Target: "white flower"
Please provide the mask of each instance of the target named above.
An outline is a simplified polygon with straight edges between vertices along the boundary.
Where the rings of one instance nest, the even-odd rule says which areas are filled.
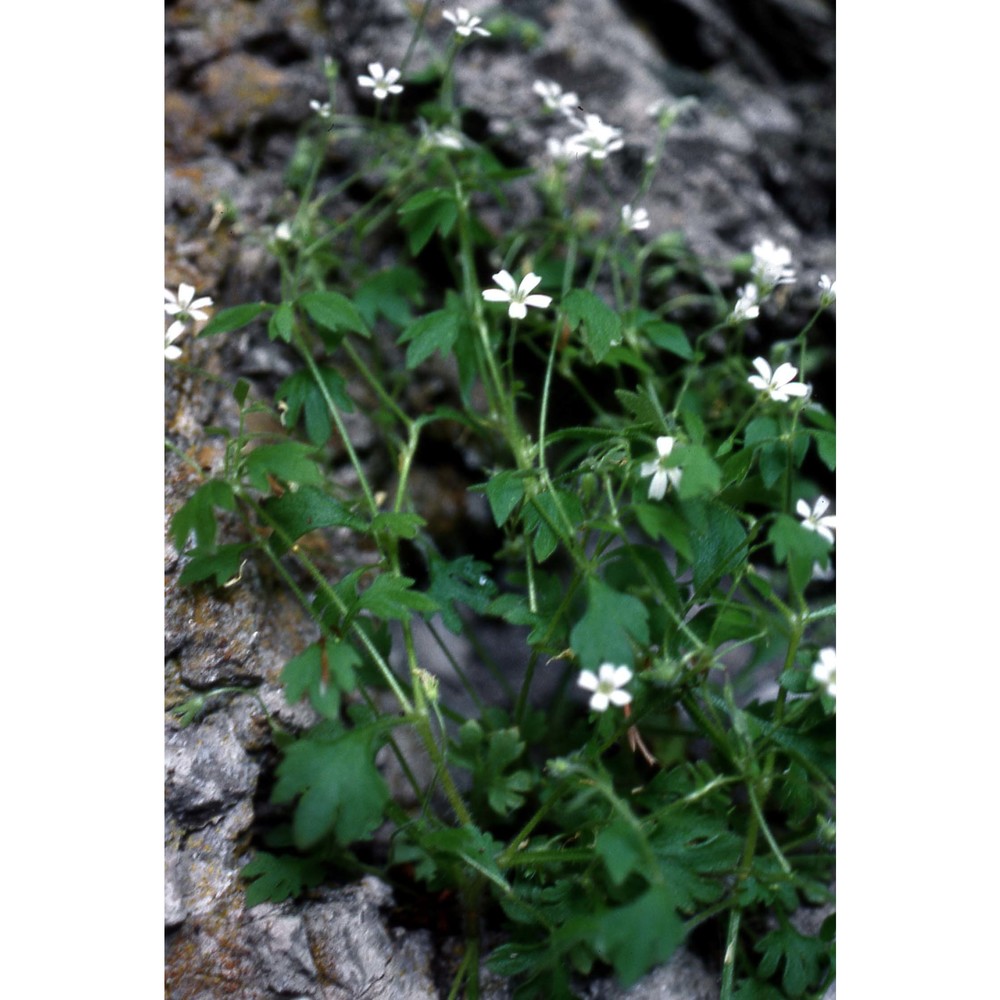
[[[553,137],[546,137],[546,148],[549,155],[554,161],[564,163],[578,154],[567,148],[567,142]]]
[[[836,655],[835,648],[823,648],[819,653],[819,658],[812,668],[812,676],[824,689],[829,696],[836,698]]]
[[[758,287],[751,283],[740,289],[740,296],[734,308],[730,318],[733,323],[740,322],[755,318],[759,315],[758,298]]]
[[[274,239],[280,242],[290,242],[292,239],[292,228],[291,223],[287,220],[283,220],[274,228]]]
[[[589,703],[591,709],[602,713],[611,704],[622,706],[629,704],[632,699],[631,694],[621,689],[632,679],[632,672],[626,665],[616,666],[606,662],[599,667],[597,676],[591,670],[582,670],[577,683],[586,690],[594,692]]]
[[[658,458],[643,463],[640,471],[642,476],[652,476],[648,493],[648,498],[658,500],[663,498],[670,484],[677,488],[682,476],[682,469],[675,467],[667,467],[666,463],[671,453],[675,443],[675,438],[667,436],[661,436],[656,439]]]
[[[603,160],[611,153],[624,147],[620,129],[605,124],[598,115],[586,114],[583,122],[573,118],[573,123],[582,130],[567,140],[566,146],[569,151],[587,155],[593,160]]]
[[[361,75],[357,77],[357,81],[360,86],[373,89],[373,96],[379,100],[383,100],[390,94],[400,94],[404,88],[395,82],[400,78],[401,74],[397,68],[390,68],[386,72],[380,62],[368,64],[369,75]]]
[[[194,298],[195,292],[194,287],[185,283],[181,283],[176,294],[165,288],[165,313],[176,318],[167,331],[167,345],[171,344],[190,326],[196,322],[208,319],[208,314],[203,311],[204,307],[213,305],[213,301],[210,297]],[[173,348],[177,353],[174,357],[180,354],[179,349]]]
[[[778,285],[795,282],[795,271],[789,266],[791,262],[791,253],[787,247],[776,246],[769,238],[754,244],[752,249],[753,263],[751,270],[754,278],[763,291],[768,292]]]
[[[579,98],[575,92],[568,92],[564,94],[560,85],[552,81],[535,80],[532,88],[535,93],[541,97],[547,109],[557,111],[569,117],[579,105]]]
[[[455,25],[456,34],[467,38],[474,32],[481,36],[488,37],[491,32],[477,26],[482,22],[482,18],[472,15],[466,8],[458,6],[454,14],[449,11],[443,11],[443,17]]]
[[[310,100],[310,108],[323,119],[329,119],[332,114],[331,104],[327,102],[320,103],[318,100]]]
[[[179,329],[174,329],[179,325],[175,323],[167,330],[165,338],[165,358],[168,360],[175,360],[181,356],[181,349],[172,342],[185,332],[185,328],[182,324]]]
[[[820,278],[818,284],[821,293],[820,298],[821,305],[826,306],[832,304],[836,299],[836,280],[831,280],[828,275],[824,274]]]
[[[772,400],[780,402],[787,402],[791,396],[803,397],[809,394],[810,388],[805,384],[793,381],[799,370],[787,362],[780,365],[773,373],[767,361],[763,357],[758,357],[752,362],[759,374],[749,376],[748,381],[756,388],[769,394]]]
[[[645,208],[640,208],[633,210],[632,205],[624,205],[621,210],[621,218],[623,226],[626,230],[638,231],[647,229],[650,223],[648,212]]]
[[[438,129],[431,128],[421,120],[420,127],[423,133],[423,141],[428,146],[441,149],[462,150],[464,147],[461,133],[448,125]]]
[[[820,495],[811,509],[807,501],[800,499],[796,505],[796,511],[803,520],[803,527],[818,534],[830,543],[834,543],[834,536],[833,531],[836,527],[836,519],[834,515],[824,516],[830,503],[827,497]]]
[[[552,301],[551,296],[530,293],[542,281],[539,276],[530,272],[521,280],[520,285],[516,284],[512,276],[504,269],[493,275],[493,279],[500,288],[486,290],[482,294],[485,300],[509,303],[508,315],[515,319],[523,319],[527,314],[527,306],[542,308],[549,306]]]

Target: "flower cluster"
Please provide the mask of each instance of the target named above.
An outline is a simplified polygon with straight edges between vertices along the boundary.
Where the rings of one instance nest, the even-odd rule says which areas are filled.
[[[648,498],[659,500],[663,498],[669,486],[678,487],[682,476],[682,469],[675,467],[668,467],[667,462],[672,452],[676,440],[669,436],[661,436],[656,439],[657,458],[643,463],[640,472],[643,477],[652,476],[648,492]]]
[[[396,68],[391,68],[386,71],[380,62],[368,63],[368,75],[359,75],[356,80],[360,86],[373,89],[373,96],[378,100],[385,100],[389,94],[398,94],[403,92],[403,86],[397,83],[401,75],[400,71]]]
[[[632,671],[625,665],[616,666],[610,663],[604,663],[599,667],[596,676],[591,670],[583,670],[578,679],[579,686],[593,693],[589,701],[590,709],[603,713],[611,704],[622,706],[629,704],[632,699],[631,694],[622,688],[632,679]]]
[[[751,269],[751,273],[761,292],[765,295],[779,285],[795,282],[795,271],[790,266],[792,258],[790,250],[786,247],[777,245],[768,238],[755,244],[752,248],[753,263]]]
[[[553,300],[550,296],[539,294],[530,294],[542,279],[531,271],[517,284],[512,276],[504,269],[493,275],[493,279],[499,287],[482,291],[483,298],[488,301],[509,302],[508,316],[514,319],[523,319],[527,314],[527,307],[547,308]]]
[[[174,342],[191,326],[196,322],[208,319],[208,314],[204,312],[204,308],[213,304],[213,300],[209,297],[195,298],[195,288],[189,284],[181,283],[176,294],[168,289],[164,289],[165,299],[165,312],[174,318],[165,334],[165,359],[176,360],[181,354],[181,350]]]
[[[755,318],[759,313],[759,305],[780,285],[795,282],[795,271],[791,267],[791,251],[786,247],[776,245],[771,239],[764,239],[753,246],[751,251],[753,260],[751,267],[753,283],[745,286],[740,290],[739,299],[729,318],[730,323],[734,324]]]

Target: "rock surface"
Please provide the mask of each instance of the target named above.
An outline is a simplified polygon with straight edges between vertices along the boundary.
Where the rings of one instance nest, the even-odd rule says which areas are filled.
[[[766,236],[791,247],[805,288],[834,267],[834,174],[833,6],[820,0],[670,0],[655,5],[597,0],[510,0],[502,9],[542,27],[536,49],[489,43],[469,46],[458,62],[459,100],[471,110],[466,127],[480,138],[492,137],[511,162],[531,162],[541,155],[552,123],[542,116],[530,82],[547,77],[578,93],[583,107],[623,130],[626,148],[608,163],[607,182],[626,201],[652,143],[651,102],[694,94],[701,103],[671,133],[664,166],[645,201],[656,231],[683,230],[695,252],[724,262]],[[281,589],[252,573],[223,595],[179,589],[180,558],[168,538],[165,554],[167,707],[217,686],[236,689],[213,696],[187,729],[170,713],[165,726],[165,874],[166,996],[171,1000],[222,998],[435,998],[445,995],[456,943],[390,925],[391,889],[371,877],[351,886],[318,890],[302,901],[246,909],[237,873],[245,861],[261,792],[276,761],[264,707],[292,731],[311,724],[311,709],[286,706],[278,680],[282,665],[316,637],[313,629]],[[277,296],[277,272],[262,243],[291,207],[282,178],[312,100],[324,96],[323,57],[329,53],[343,66],[338,86],[342,109],[369,110],[353,79],[371,60],[400,64],[413,21],[403,0],[179,0],[168,2],[166,44],[166,284],[190,283],[221,306]],[[223,451],[205,427],[235,424],[235,406],[222,388],[171,365],[166,390],[166,437],[206,472],[219,466]],[[263,393],[291,370],[287,354],[258,333],[187,344],[190,361],[228,380],[243,374]],[[697,956],[684,950],[627,992],[608,979],[581,987],[587,998],[708,998],[718,995],[717,979]],[[178,453],[166,459],[168,517],[190,495],[199,479]],[[799,327],[808,310],[793,296],[787,309],[771,318],[775,335]],[[485,996],[509,997],[507,985],[486,978]],[[435,9],[429,28],[438,38],[451,29]],[[362,449],[369,430],[360,416],[355,429]],[[534,211],[528,193],[520,211]]]

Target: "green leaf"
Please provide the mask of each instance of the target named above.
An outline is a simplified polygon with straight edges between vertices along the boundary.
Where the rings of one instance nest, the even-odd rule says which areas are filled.
[[[667,541],[681,557],[690,562],[692,557],[690,543],[685,523],[673,508],[662,503],[634,504],[633,509],[642,528],[653,540],[660,539]]]
[[[524,479],[520,474],[511,470],[498,473],[492,477],[485,485],[485,491],[497,527],[502,527],[525,494]]]
[[[276,400],[285,402],[288,408],[285,420],[286,427],[293,428],[298,424],[300,417],[304,412],[306,432],[311,443],[318,447],[327,443],[333,430],[327,402],[321,389],[310,371],[301,370],[286,378],[279,387],[275,395]],[[319,372],[330,396],[343,412],[354,412],[354,404],[346,390],[346,382],[342,375],[332,368],[320,367]]]
[[[588,600],[586,612],[570,632],[570,642],[583,668],[594,670],[603,663],[608,662],[618,665],[634,666],[634,654],[630,639],[641,645],[649,644],[648,620],[649,612],[643,603],[631,595],[616,592],[596,577],[591,577],[587,582]]]
[[[533,549],[537,561],[542,562],[550,556],[561,539],[568,544],[572,544],[572,538],[563,517],[559,512],[559,506],[570,525],[578,525],[583,519],[583,511],[577,494],[559,490],[554,490],[536,495],[524,509],[523,519],[526,530],[530,533],[534,532]]]
[[[410,589],[414,582],[413,578],[384,574],[377,577],[369,587],[358,596],[357,610],[364,609],[381,618],[405,621],[411,617],[411,611],[432,612],[439,610],[437,602],[428,595]]]
[[[683,923],[677,914],[674,897],[667,887],[655,884],[631,903],[605,911],[599,916],[594,945],[599,954],[613,965],[623,987],[628,988],[654,966],[668,960],[685,937]]]
[[[315,447],[303,443],[290,441],[278,444],[258,446],[249,453],[246,459],[246,471],[251,484],[261,492],[268,492],[268,473],[289,484],[321,486],[324,481],[322,472],[314,460]]]
[[[433,188],[420,192],[412,197],[400,208],[401,224],[408,234],[410,252],[415,256],[422,250],[437,229],[443,238],[450,232],[458,216],[458,208],[452,191],[444,188]]]
[[[636,424],[641,425],[651,425],[660,426],[661,419],[659,411],[644,388],[640,386],[636,392],[620,389],[615,389],[615,395],[621,404],[633,417]]]
[[[716,495],[721,488],[721,471],[705,448],[697,445],[680,445],[675,449],[676,463],[682,470],[682,476],[677,489],[679,497],[684,500],[696,497]]]
[[[582,289],[574,289],[563,299],[562,306],[572,329],[583,323],[583,341],[596,363],[603,361],[609,350],[622,341],[622,325],[620,317],[600,298],[592,292]]]
[[[196,543],[199,549],[210,549],[214,544],[217,531],[217,525],[214,508],[219,507],[233,512],[236,508],[235,497],[232,487],[225,481],[213,479],[203,484],[195,492],[173,516],[171,523],[171,533],[175,547],[179,553],[183,550],[191,533],[195,533]]]
[[[828,554],[833,545],[817,533],[804,527],[801,522],[785,514],[779,514],[770,528],[768,539],[774,547],[775,560],[779,563],[785,563],[791,552],[807,560],[810,566],[817,561],[824,565],[828,562]]]
[[[349,643],[340,641],[326,641],[312,644],[297,656],[288,661],[282,671],[281,676],[287,704],[294,704],[307,695],[313,707],[325,718],[337,719],[340,712],[341,695],[353,692],[357,685],[357,678],[354,668],[361,664],[361,657]]]
[[[315,858],[301,858],[289,855],[276,856],[264,851],[257,851],[254,856],[241,870],[241,877],[251,881],[246,890],[246,904],[248,908],[267,901],[279,903],[290,897],[297,897],[306,888],[312,888],[320,884],[324,876],[323,865]]]
[[[660,863],[663,880],[674,892],[676,905],[684,912],[694,912],[700,904],[709,904],[719,899],[726,890],[726,879],[735,871],[740,859],[742,839],[726,827],[724,816],[697,813],[689,809],[679,812],[674,809],[664,816],[648,840]]]
[[[765,977],[771,976],[783,961],[782,984],[787,994],[793,997],[800,996],[819,979],[822,961],[828,953],[828,945],[818,938],[807,937],[800,934],[786,920],[782,920],[780,926],[766,935],[754,944],[754,950],[764,953],[759,968],[760,974]]]
[[[271,340],[279,339],[290,343],[294,329],[294,312],[292,306],[284,301],[273,313],[268,324],[268,335]]]
[[[276,521],[281,533],[275,532],[270,541],[271,550],[277,555],[283,555],[294,542],[303,535],[316,529],[330,527],[344,527],[363,532],[367,527],[365,520],[351,511],[345,504],[313,486],[303,486],[294,491],[288,491],[280,496],[267,498],[262,505],[269,517]]]
[[[442,621],[453,634],[458,635],[463,631],[463,622],[457,611],[456,603],[464,604],[479,614],[485,613],[490,601],[496,592],[496,586],[486,575],[491,567],[486,563],[477,561],[470,555],[462,556],[450,562],[432,554],[429,566],[431,581],[426,593],[439,605]]]
[[[688,523],[692,555],[692,566],[696,591],[703,593],[724,575],[733,571],[747,558],[746,541],[746,532],[736,515],[730,510],[715,503],[696,500],[682,502],[683,514]]]
[[[692,360],[694,356],[693,351],[683,329],[678,325],[655,319],[649,322],[644,323],[641,329],[649,341],[658,347],[686,360]]]
[[[410,371],[424,361],[437,349],[443,358],[448,356],[459,332],[459,316],[449,308],[433,312],[417,320],[404,330],[399,339],[400,344],[409,343],[406,359],[406,367]]]
[[[769,417],[757,417],[748,424],[744,433],[744,443],[747,447],[764,442],[776,441],[779,436],[779,428],[777,422]]]
[[[370,529],[373,534],[383,539],[404,538],[410,540],[416,538],[422,528],[426,525],[426,521],[418,514],[405,512],[386,511],[376,514],[372,520]]]
[[[595,850],[604,862],[613,884],[620,886],[633,871],[648,878],[648,873],[644,872],[646,847],[638,830],[624,819],[618,818],[602,830],[596,839]]]
[[[199,338],[221,333],[231,332],[246,326],[263,313],[275,307],[263,302],[242,305],[223,310],[216,314],[206,325],[198,335]]]
[[[811,432],[816,444],[820,458],[830,471],[835,471],[836,465],[836,434],[826,431],[822,431],[817,430]]]
[[[191,558],[179,577],[178,584],[184,586],[214,577],[217,586],[223,586],[239,577],[243,560],[243,553],[251,547],[250,543],[233,543],[205,550],[197,547],[186,554]]]
[[[295,845],[301,850],[307,850],[331,835],[342,845],[369,838],[381,821],[390,792],[374,763],[374,733],[370,728],[352,731],[330,740],[307,736],[289,746],[276,771],[277,778],[272,797],[275,802],[287,802],[298,797],[293,819],[292,829]]]
[[[411,304],[422,300],[423,281],[419,273],[410,267],[397,266],[389,268],[371,276],[360,285],[354,296],[354,304],[368,327],[373,327],[379,314],[398,327],[403,327],[412,322]]]
[[[342,294],[334,291],[319,291],[305,293],[298,299],[298,303],[315,323],[334,334],[345,330],[354,332],[366,337],[371,337],[363,319],[352,302]]]

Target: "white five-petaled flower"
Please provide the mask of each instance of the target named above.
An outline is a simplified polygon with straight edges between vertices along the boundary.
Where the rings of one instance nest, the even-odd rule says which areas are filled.
[[[821,650],[818,655],[819,657],[812,667],[812,676],[830,697],[836,698],[836,650],[829,647]]]
[[[359,85],[368,88],[373,88],[373,96],[379,100],[383,100],[390,94],[399,94],[404,90],[403,86],[396,83],[402,73],[396,68],[384,70],[381,63],[375,62],[368,65],[369,75],[358,75],[357,80]]]
[[[809,386],[799,382],[792,381],[798,373],[798,369],[786,362],[780,365],[772,372],[770,365],[764,358],[758,357],[753,361],[753,365],[759,374],[748,376],[748,382],[756,388],[767,393],[773,401],[786,402],[793,396],[802,397],[807,396],[810,391]]]
[[[795,271],[790,266],[792,258],[789,248],[775,245],[769,238],[759,242],[752,247],[753,262],[751,271],[755,280],[765,294],[778,285],[795,282]]]
[[[820,276],[818,284],[820,291],[820,298],[821,304],[825,306],[833,303],[836,299],[836,279],[831,280],[828,275],[824,274]]]
[[[593,693],[589,702],[590,708],[598,712],[604,712],[611,703],[623,707],[631,702],[633,696],[622,688],[632,679],[632,672],[626,665],[616,666],[610,663],[604,663],[599,667],[596,676],[591,670],[583,670],[578,679],[578,685]]]
[[[322,103],[317,100],[310,100],[310,107],[321,119],[330,119],[332,112],[331,104],[327,102]]]
[[[606,125],[598,115],[586,114],[583,121],[573,118],[573,122],[581,131],[567,140],[566,145],[568,151],[588,156],[593,160],[603,160],[611,153],[623,148],[624,143],[621,137],[621,129]]]
[[[472,15],[465,7],[457,6],[455,13],[448,11],[443,11],[443,17],[454,25],[456,34],[465,37],[470,37],[473,32],[481,36],[488,37],[491,33],[487,30],[477,26],[482,23],[482,18]]]
[[[682,476],[682,470],[677,467],[668,467],[666,463],[673,450],[675,439],[669,436],[661,436],[656,439],[657,458],[643,463],[640,470],[643,477],[652,475],[647,498],[659,500],[663,498],[670,484],[677,488]]]
[[[571,116],[579,104],[579,98],[575,92],[563,93],[561,86],[553,81],[537,80],[533,84],[533,90],[543,101],[547,109],[559,112],[567,116]]]
[[[165,347],[165,357],[172,360],[180,356],[181,350],[174,345],[174,341],[190,326],[196,322],[208,319],[208,314],[203,311],[204,307],[213,305],[213,300],[209,297],[195,298],[195,288],[185,283],[181,283],[176,294],[168,289],[164,289],[165,299],[165,313],[176,318],[166,330]]]
[[[464,148],[462,134],[451,126],[444,126],[438,129],[434,129],[421,119],[418,123],[422,133],[422,140],[425,145],[433,148],[459,150]]]
[[[803,520],[803,527],[809,530],[814,531],[830,543],[834,543],[834,536],[833,532],[836,528],[836,519],[834,515],[824,515],[829,506],[830,502],[826,497],[820,495],[811,509],[806,500],[800,499],[796,505],[796,511]]]
[[[740,289],[739,298],[730,317],[733,323],[740,322],[755,318],[759,315],[759,294],[757,285],[750,283]]]
[[[631,205],[624,205],[621,210],[621,218],[623,227],[627,230],[636,231],[644,230],[648,228],[650,224],[648,212],[645,208],[633,209]]]
[[[545,308],[551,304],[552,300],[550,296],[539,294],[530,294],[542,279],[531,271],[523,277],[519,286],[507,270],[502,270],[492,276],[499,288],[485,290],[482,294],[487,301],[509,302],[508,316],[515,319],[523,319],[527,314],[527,307]]]

